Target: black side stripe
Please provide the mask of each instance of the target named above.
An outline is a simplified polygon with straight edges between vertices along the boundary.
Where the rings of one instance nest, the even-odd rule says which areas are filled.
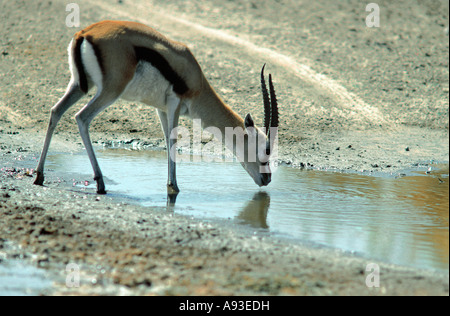
[[[145,61],[151,63],[153,67],[157,68],[160,72],[173,86],[173,90],[178,94],[182,95],[188,92],[189,89],[186,83],[173,69],[167,61],[161,54],[154,50],[144,47],[135,47],[135,51],[136,55],[138,61]]]
[[[88,83],[86,74],[83,63],[82,64],[81,53],[81,46],[85,38],[81,37],[76,41],[75,46],[73,54],[74,52],[74,59],[75,63],[79,76],[79,82],[80,88],[82,92],[87,93],[88,91]]]

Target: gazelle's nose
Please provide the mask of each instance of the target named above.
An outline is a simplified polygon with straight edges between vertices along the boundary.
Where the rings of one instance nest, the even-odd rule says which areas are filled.
[[[260,175],[261,181],[261,185],[259,186],[267,186],[271,181],[271,173],[264,173]]]

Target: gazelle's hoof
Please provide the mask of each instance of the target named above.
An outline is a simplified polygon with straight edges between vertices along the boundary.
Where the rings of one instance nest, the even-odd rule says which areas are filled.
[[[102,177],[101,177],[93,179],[97,182],[97,194],[102,195],[106,195],[107,193],[105,189],[105,185]]]
[[[36,178],[33,184],[36,185],[43,186],[44,182],[44,174],[38,171],[36,177]]]

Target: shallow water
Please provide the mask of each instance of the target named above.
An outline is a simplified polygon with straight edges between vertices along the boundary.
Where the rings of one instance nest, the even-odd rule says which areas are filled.
[[[38,295],[51,287],[52,283],[49,279],[44,271],[27,264],[20,260],[0,260],[0,296],[25,296]]]
[[[369,176],[358,174],[304,170],[285,167],[278,167],[270,185],[262,189],[258,188],[239,164],[235,162],[190,162],[185,160],[200,160],[213,158],[183,156],[184,161],[177,163],[177,177],[181,193],[177,196],[174,212],[198,218],[229,219],[258,231],[262,231],[272,235],[341,249],[362,254],[367,257],[403,265],[449,272],[449,199],[448,166],[444,172],[408,172],[408,176],[397,178],[389,176]],[[132,151],[121,149],[98,150],[99,162],[105,177],[108,194],[129,198],[146,206],[166,206],[167,161],[165,152],[151,151]],[[96,184],[90,180],[92,172],[88,158],[83,154],[49,156],[49,168],[55,170],[55,174],[68,172],[77,175],[78,186],[93,190]]]

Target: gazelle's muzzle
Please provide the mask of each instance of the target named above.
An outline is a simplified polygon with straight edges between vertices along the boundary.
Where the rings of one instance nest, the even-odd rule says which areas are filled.
[[[264,173],[260,175],[261,179],[261,185],[259,186],[267,186],[271,181],[271,173]]]

